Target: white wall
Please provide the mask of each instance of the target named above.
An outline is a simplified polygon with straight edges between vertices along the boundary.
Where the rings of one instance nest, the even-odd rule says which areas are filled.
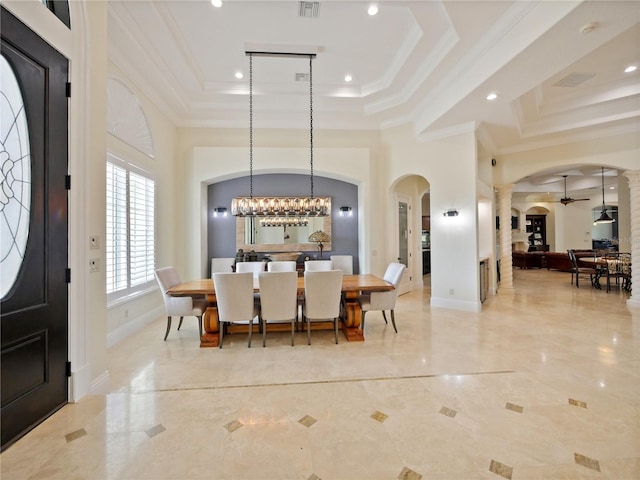
[[[431,227],[431,305],[475,311],[480,310],[479,291],[479,259],[478,255],[476,141],[473,132],[426,143],[417,142],[409,128],[403,127],[382,132],[386,168],[382,173],[388,186],[408,175],[419,175],[428,180],[430,188]],[[458,217],[443,217],[443,212],[453,207],[461,213]],[[418,196],[413,203],[418,206],[421,200]],[[388,188],[380,190],[389,195]]]
[[[569,249],[592,249],[591,234],[592,221],[591,212],[591,204],[588,202],[575,202],[564,206],[560,205],[555,211],[556,228],[555,243],[554,251],[561,252],[565,252]]]

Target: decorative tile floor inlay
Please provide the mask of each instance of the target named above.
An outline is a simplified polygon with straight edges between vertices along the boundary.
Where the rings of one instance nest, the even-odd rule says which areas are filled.
[[[576,463],[590,469],[600,472],[599,461],[583,455],[574,452],[574,459]]]
[[[507,402],[505,406],[506,409],[514,411],[518,413],[523,413],[523,407],[518,405]]]
[[[457,412],[457,411],[443,406],[440,410],[439,413],[450,417],[453,418],[456,416]]]
[[[145,388],[129,388],[121,390],[121,392],[138,393],[156,393],[165,392],[188,391],[221,390],[243,389],[247,388],[264,387],[269,388],[273,387],[315,385],[328,384],[335,384],[359,382],[408,380],[415,379],[423,379],[449,377],[454,374],[457,377],[508,374],[517,373],[513,370],[505,370],[503,371],[469,372],[457,373],[447,373],[416,375],[404,375],[381,377],[368,377],[345,379],[339,379],[319,381],[282,382],[274,383],[246,384],[242,384],[211,386],[160,388],[149,389]]]
[[[223,427],[230,433],[231,433],[240,428],[244,425],[243,424],[237,420],[232,420],[232,421],[228,423]]]
[[[149,438],[151,438],[165,431],[166,430],[164,426],[161,424],[155,425],[157,426],[152,427],[145,431]]]
[[[512,479],[513,472],[513,468],[507,465],[501,463],[494,460],[491,460],[489,471],[510,480]]]
[[[397,478],[399,480],[418,480],[422,479],[422,475],[406,467],[404,467],[402,471],[400,473]]]
[[[317,420],[309,415],[306,415],[300,419],[299,423],[309,428],[310,427],[317,422]]]
[[[570,397],[568,401],[570,405],[576,406],[587,409],[587,406],[586,402],[577,400],[571,398]]]
[[[376,410],[370,417],[371,418],[381,423],[383,423],[388,417],[388,415],[382,412]]]
[[[82,428],[78,430],[77,430],[66,435],[65,436],[66,442],[70,442],[87,435],[86,429]]]

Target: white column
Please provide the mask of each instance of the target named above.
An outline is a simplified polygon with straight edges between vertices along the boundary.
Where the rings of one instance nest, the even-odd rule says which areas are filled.
[[[512,247],[511,222],[511,202],[512,198],[513,184],[495,186],[498,193],[498,211],[500,226],[499,236],[500,250],[500,282],[499,289],[508,292],[513,291]]]
[[[632,261],[632,289],[630,298],[627,301],[627,306],[640,309],[640,171],[626,171],[623,175],[628,178],[630,198],[630,241]]]

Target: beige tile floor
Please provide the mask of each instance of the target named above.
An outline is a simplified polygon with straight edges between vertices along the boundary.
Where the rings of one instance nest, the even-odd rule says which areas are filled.
[[[428,289],[400,296],[396,311],[399,333],[395,334],[378,313],[369,313],[364,343],[333,343],[333,332],[312,332],[312,346],[306,345],[305,333],[298,333],[292,349],[287,332],[270,334],[266,349],[259,342],[247,350],[245,335],[228,335],[223,349],[198,349],[196,320],[186,319],[180,332],[173,331],[164,343],[164,317],[109,350],[109,367],[112,389],[109,395],[89,397],[64,408],[0,455],[2,480],[23,479],[450,479],[640,479],[640,313],[627,310],[625,293],[570,287],[568,273],[515,270],[515,294],[489,297],[480,314],[430,308]]]

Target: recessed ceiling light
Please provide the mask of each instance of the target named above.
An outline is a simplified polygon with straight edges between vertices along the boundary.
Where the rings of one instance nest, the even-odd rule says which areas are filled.
[[[235,73],[235,78],[240,79],[244,78],[243,77],[243,73],[239,71]]]
[[[610,186],[609,188],[610,190],[614,190],[615,188],[615,186]]]
[[[222,0],[211,0],[211,3],[214,7],[219,8],[222,6]]]
[[[378,7],[375,5],[370,5],[368,9],[368,14],[371,16],[373,16],[377,14],[378,12]]]
[[[624,71],[625,73],[629,73],[633,72],[637,70],[637,66],[635,65],[631,65],[627,67],[626,67]]]
[[[498,98],[498,94],[494,92],[493,92],[489,94],[488,94],[486,98],[486,99],[490,101],[494,100]]]
[[[346,83],[347,82],[351,82],[352,80],[352,76],[350,75],[345,75],[344,79]]]

